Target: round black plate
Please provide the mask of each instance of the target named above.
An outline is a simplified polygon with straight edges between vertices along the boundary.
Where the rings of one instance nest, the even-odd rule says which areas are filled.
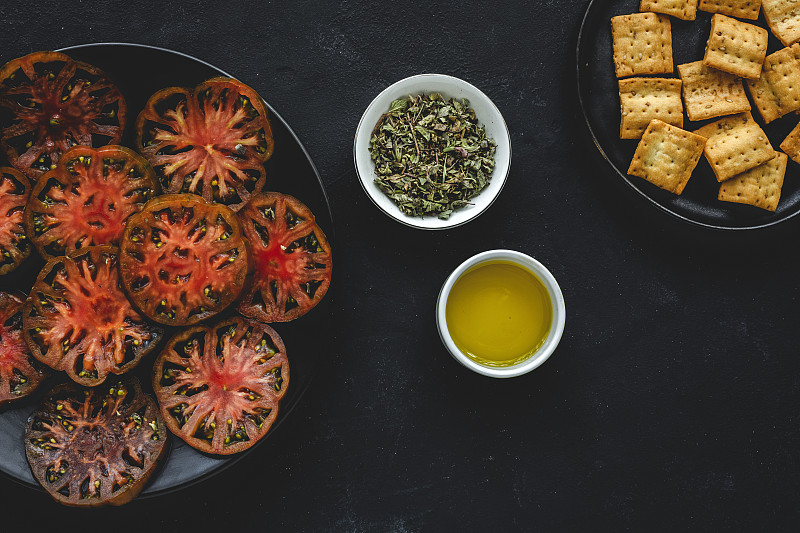
[[[128,107],[128,125],[121,144],[132,146],[134,120],[149,97],[158,90],[170,86],[192,87],[211,77],[229,74],[205,62],[174,51],[141,45],[114,43],[75,46],[62,50],[73,58],[98,66],[119,86],[126,99]],[[332,215],[325,190],[316,167],[300,141],[284,120],[268,104],[275,143],[274,154],[267,164],[268,179],[266,189],[293,195],[308,206],[331,242],[333,236]],[[328,328],[331,296],[330,291],[320,304],[307,315],[293,322],[273,325],[285,342],[291,370],[289,390],[281,403],[279,415],[267,438],[297,404],[311,382],[320,346],[326,336],[332,334]],[[230,457],[216,457],[202,454],[171,435],[171,448],[163,467],[154,476],[142,495],[156,495],[180,488],[209,476],[234,463],[242,454]],[[44,384],[39,391],[21,405],[0,413],[0,471],[20,482],[39,488],[27,464],[23,440],[25,421],[42,395],[58,381],[65,379],[62,375],[57,375]],[[28,292],[44,262],[37,256],[31,258],[17,270],[0,279],[0,290],[15,288]],[[143,360],[134,372],[139,377],[145,390],[152,393],[151,378],[153,355]],[[307,331],[315,331],[318,335],[308,335]]]
[[[626,173],[638,141],[619,139],[620,109],[618,87],[613,63],[610,19],[614,16],[639,12],[639,0],[592,0],[589,4],[580,29],[577,48],[577,79],[580,104],[591,135],[598,149],[614,170],[631,188],[655,206],[680,219],[696,225],[729,230],[744,230],[771,226],[787,220],[800,212],[800,170],[795,162],[789,161],[780,202],[775,214],[755,207],[718,201],[719,184],[703,156],[681,196],[662,190],[640,178],[628,176]],[[677,77],[677,65],[702,59],[709,34],[711,14],[698,11],[696,21],[683,21],[670,16],[673,39],[673,62],[676,68],[674,73],[663,77]],[[790,114],[765,126],[757,110],[753,106],[753,115],[765,131],[775,149],[798,122],[797,115]],[[700,122],[690,122],[684,115],[684,129],[692,131],[717,119]],[[779,41],[770,35],[768,54],[783,47]],[[758,21],[745,21],[767,28],[762,16]]]

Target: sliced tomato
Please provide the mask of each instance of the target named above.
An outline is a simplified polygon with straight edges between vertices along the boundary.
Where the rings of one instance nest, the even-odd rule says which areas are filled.
[[[236,80],[228,78],[213,78],[192,89],[173,87],[164,89],[152,95],[137,120],[137,148],[154,167],[162,179],[164,190],[169,193],[191,193],[201,195],[206,201],[223,203],[236,211],[248,200],[253,191],[260,191],[265,181],[264,163],[272,154],[274,142],[266,108],[260,96],[251,88]]]
[[[235,300],[243,288],[249,268],[249,254],[238,220],[233,212],[224,205],[206,203],[201,197],[191,194],[161,195],[147,203],[142,211],[132,216],[128,221],[121,245],[121,275],[126,291],[136,306],[151,319],[167,325],[188,325],[213,316],[224,309]]]
[[[279,403],[287,391],[289,380],[289,366],[284,344],[278,334],[270,326],[236,317],[211,326],[195,326],[175,335],[157,358],[154,367],[154,387],[162,414],[170,431],[197,449],[209,453],[227,455],[242,451],[252,446],[267,433],[277,416]]]
[[[95,386],[103,382],[109,374],[121,374],[136,366],[141,358],[155,348],[163,334],[161,328],[151,325],[132,307],[120,285],[118,270],[119,253],[117,248],[110,246],[96,246],[79,250],[67,256],[54,258],[47,263],[34,284],[24,309],[23,324],[25,338],[35,358],[56,370],[63,370],[77,383],[87,386]]]
[[[30,54],[6,63],[0,70],[0,143],[12,165],[25,173],[34,181],[57,164],[62,154],[75,145],[97,146],[118,143],[122,136],[126,119],[126,103],[120,91],[102,71],[91,65],[75,61],[63,53],[46,51]]]
[[[36,479],[56,501],[69,506],[86,507],[123,504],[131,500],[141,491],[163,457],[166,448],[167,430],[154,400],[142,393],[141,386],[133,377],[92,389],[83,389],[71,383],[56,386],[28,419],[25,432],[25,445],[27,458]]]
[[[34,186],[25,215],[28,232],[42,257],[49,259],[88,246],[108,244],[118,246],[128,217],[141,209],[148,200],[160,192],[160,186],[152,168],[141,156],[122,146],[111,145],[99,148],[79,146],[72,148],[63,155],[55,169],[44,174]]]
[[[21,173],[15,169],[8,167],[0,167],[0,275],[10,272],[18,267],[30,254],[32,248],[25,231],[24,220],[24,210],[28,200],[30,192],[29,180]]]
[[[246,206],[238,213],[245,235],[250,242],[254,268],[253,279],[243,294],[238,309],[243,315],[265,322],[285,322],[302,316],[319,303],[329,288],[332,270],[332,253],[325,235],[317,224],[311,211],[294,197],[276,192],[265,192],[254,196]]]
[[[25,299],[23,295],[6,292],[0,292],[0,407],[28,395],[43,381],[47,373],[32,356],[23,336],[22,329],[22,310]]]

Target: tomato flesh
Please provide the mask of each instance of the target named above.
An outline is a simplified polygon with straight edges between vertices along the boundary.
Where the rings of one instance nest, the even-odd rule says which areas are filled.
[[[130,379],[90,390],[80,389],[71,384],[62,384],[52,390],[42,404],[30,417],[25,432],[26,455],[36,478],[55,500],[70,506],[87,507],[106,505],[120,505],[129,501],[140,492],[164,454],[167,432],[154,401],[143,394],[137,381]]]
[[[17,170],[9,167],[0,167],[0,275],[5,274],[15,269],[30,255],[31,245],[25,231],[24,220],[24,210],[30,194],[30,188],[27,178]]]
[[[110,246],[96,246],[77,251],[69,256],[56,258],[47,263],[34,284],[23,315],[24,333],[35,358],[56,370],[64,370],[74,381],[87,386],[94,386],[103,382],[110,373],[121,374],[134,367],[144,355],[155,347],[161,335],[161,329],[148,324],[132,307],[121,288],[118,271],[118,250]]]
[[[154,366],[154,386],[161,410],[169,429],[192,446],[207,453],[227,455],[249,448],[265,435],[277,416],[279,403],[285,394],[289,383],[289,365],[283,342],[275,331],[266,325],[240,318],[233,318],[211,326],[197,326],[176,335],[158,357]]]
[[[127,292],[136,305],[150,318],[163,324],[176,325],[193,324],[218,313],[234,301],[242,289],[249,269],[249,254],[237,219],[232,211],[223,205],[206,203],[198,196],[188,194],[160,196],[148,203],[143,210],[130,218],[122,241],[121,276]]]
[[[255,274],[252,283],[242,298],[238,309],[245,316],[266,322],[280,322],[292,320],[306,313],[319,303],[327,291],[330,284],[332,268],[331,250],[324,234],[316,223],[310,210],[295,198],[275,192],[265,192],[254,196],[251,200],[239,213],[245,235],[251,243]]]
[[[0,292],[0,406],[24,397],[32,392],[43,380],[46,376],[46,372],[36,364],[24,339],[22,331],[22,316],[21,312],[24,304],[24,297],[9,292]]]
[[[28,231],[41,255],[47,259],[87,246],[109,244],[118,246],[128,217],[141,209],[146,202],[160,191],[160,187],[152,169],[146,161],[133,151],[120,146],[108,146],[97,149],[79,146],[65,153],[56,169],[44,174],[34,187],[26,214]]]
[[[265,179],[264,162],[271,156],[273,145],[272,134],[265,105],[254,90],[238,81],[226,78],[214,78],[191,90],[180,88],[166,88],[152,96],[137,120],[137,147],[162,177],[165,190],[170,193],[191,193],[201,195],[205,200],[223,203],[236,210],[244,204],[253,192],[262,189]]]
[[[62,154],[75,145],[93,146],[119,142],[125,125],[126,104],[118,88],[98,69],[90,65],[72,60],[67,55],[56,52],[37,52],[11,61],[0,69],[0,107],[5,109],[5,118],[0,125],[0,142],[12,165],[24,172],[34,181],[58,162]]]
[[[24,234],[23,219],[23,211],[26,195],[22,195],[14,194],[16,190],[15,184],[11,181],[7,179],[3,179],[0,183],[0,212],[3,216],[0,219],[0,246],[4,249],[8,248],[15,244],[15,238],[21,230]]]

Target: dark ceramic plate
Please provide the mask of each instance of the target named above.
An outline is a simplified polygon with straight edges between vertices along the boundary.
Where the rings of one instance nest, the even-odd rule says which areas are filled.
[[[594,143],[616,174],[639,195],[656,207],[680,219],[696,225],[728,230],[744,230],[771,226],[790,219],[800,212],[800,168],[790,160],[784,183],[780,202],[775,214],[750,206],[717,201],[719,184],[703,156],[682,195],[678,196],[662,190],[638,177],[627,176],[627,171],[638,141],[618,139],[620,117],[618,88],[613,65],[610,20],[614,16],[639,12],[639,0],[592,0],[585,13],[579,34],[577,49],[577,72],[578,94],[583,113]],[[702,59],[706,41],[710,31],[711,14],[698,11],[696,21],[683,21],[670,16],[673,36],[673,62],[676,67],[674,74],[662,77],[677,77],[677,65]],[[754,107],[753,115],[766,132],[775,149],[798,122],[797,115],[791,114],[765,126]],[[684,115],[684,129],[692,131],[714,120],[691,122]],[[768,54],[783,47],[777,39],[770,35]],[[767,28],[762,15],[754,24]]]
[[[74,58],[98,66],[121,88],[128,105],[128,124],[122,144],[131,146],[133,138],[132,123],[150,95],[162,88],[170,86],[193,86],[211,77],[229,74],[205,62],[174,51],[140,45],[110,43],[77,46],[61,50]],[[275,143],[274,154],[267,164],[268,180],[266,189],[294,195],[312,210],[320,226],[332,242],[332,217],[326,193],[314,163],[300,141],[285,121],[268,104]],[[291,379],[288,391],[281,403],[279,415],[270,432],[259,444],[263,443],[297,404],[311,382],[321,342],[329,335],[330,291],[320,304],[307,315],[293,322],[273,325],[285,342],[291,370]],[[180,488],[209,476],[234,463],[242,454],[230,457],[215,457],[202,454],[172,435],[168,458],[142,495],[156,495]],[[64,377],[56,376],[45,383],[35,395],[14,408],[0,413],[0,471],[16,481],[39,488],[29,469],[24,451],[23,434],[26,420],[41,395]],[[19,288],[27,293],[44,262],[36,256],[14,272],[0,279],[0,290]],[[135,371],[145,389],[152,394],[151,377],[153,355],[143,360]],[[0,478],[0,485],[9,483]],[[244,453],[255,451],[257,445]]]

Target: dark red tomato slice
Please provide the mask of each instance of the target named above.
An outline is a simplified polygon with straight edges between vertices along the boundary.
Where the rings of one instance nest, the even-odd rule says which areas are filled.
[[[56,168],[44,174],[34,186],[25,215],[28,232],[41,255],[47,260],[87,246],[110,244],[118,246],[128,217],[141,209],[148,200],[160,192],[160,186],[152,168],[141,156],[122,146],[111,145],[95,149],[90,147],[77,146],[64,153]]]
[[[283,341],[270,326],[236,317],[211,326],[196,326],[183,331],[172,338],[157,359],[154,368],[154,387],[162,414],[170,431],[198,450],[209,453],[225,455],[236,453],[251,447],[266,434],[277,416],[279,404],[289,385],[289,366]]]
[[[193,324],[215,315],[233,302],[242,291],[249,269],[249,255],[239,222],[234,213],[224,205],[206,203],[201,197],[191,194],[162,195],[147,203],[142,211],[129,218],[121,245],[121,277],[129,297],[142,312],[155,321],[174,326]]]
[[[254,268],[253,279],[243,294],[238,309],[243,315],[265,322],[285,322],[302,316],[319,303],[329,288],[332,270],[332,260],[331,249],[324,234],[317,224],[311,211],[294,197],[274,192],[265,192],[254,196],[238,214],[245,234],[251,245],[251,252]]]
[[[102,71],[91,65],[73,60],[60,52],[37,52],[8,62],[0,70],[0,144],[12,165],[25,173],[34,181],[57,164],[62,154],[75,145],[99,146],[120,142],[126,119],[126,104],[121,92]]]
[[[105,505],[121,505],[133,499],[142,489],[164,455],[167,431],[155,401],[141,392],[141,386],[133,377],[92,389],[83,389],[71,383],[56,386],[28,419],[25,434],[25,442],[27,458],[36,479],[57,502],[70,506],[81,507],[93,507]]]
[[[153,166],[161,177],[164,190],[169,193],[192,193],[200,195],[207,201],[219,202],[237,210],[248,200],[253,191],[260,191],[265,181],[264,162],[271,156],[274,144],[266,108],[260,96],[251,88],[236,80],[228,78],[213,78],[192,89],[173,87],[164,89],[152,95],[137,120],[137,148]]]
[[[8,167],[0,167],[0,275],[8,273],[18,267],[30,254],[32,248],[25,232],[24,219],[24,210],[28,200],[30,192],[29,180],[21,173],[15,169]]]
[[[77,383],[87,386],[96,386],[103,382],[109,374],[122,374],[135,366],[141,358],[155,348],[162,335],[161,328],[151,325],[131,306],[119,282],[118,249],[111,246],[96,246],[79,250],[67,256],[54,258],[46,264],[33,286],[23,312],[23,324],[25,338],[35,358],[56,370],[63,370]]]
[[[22,331],[22,310],[24,303],[24,296],[6,292],[0,292],[0,407],[28,395],[41,383],[46,376],[46,372],[34,359],[24,339]]]

